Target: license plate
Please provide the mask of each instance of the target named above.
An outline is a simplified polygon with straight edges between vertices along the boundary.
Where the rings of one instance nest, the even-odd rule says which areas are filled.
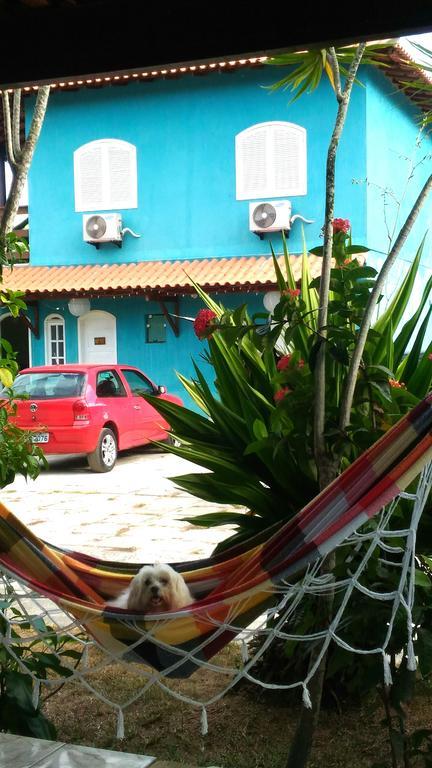
[[[31,439],[33,443],[48,443],[49,439],[49,433],[34,433],[31,435]]]

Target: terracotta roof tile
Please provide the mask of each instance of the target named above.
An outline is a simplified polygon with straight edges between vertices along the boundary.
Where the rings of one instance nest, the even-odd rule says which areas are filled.
[[[11,273],[3,272],[3,285],[7,288],[24,291],[27,299],[64,295],[144,293],[169,295],[194,292],[192,280],[206,290],[212,292],[250,289],[261,290],[275,287],[276,283],[272,259],[264,256],[240,257],[169,261],[153,261],[108,265],[46,266],[16,265]],[[321,273],[321,258],[309,255],[309,264],[312,277]],[[296,280],[301,277],[301,257],[290,255],[290,261]],[[283,255],[277,260],[283,270]]]

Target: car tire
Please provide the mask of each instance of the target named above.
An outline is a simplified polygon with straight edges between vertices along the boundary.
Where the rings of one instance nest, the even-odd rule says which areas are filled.
[[[88,454],[87,458],[90,469],[95,472],[108,472],[112,470],[116,462],[118,451],[116,434],[109,428],[103,428],[99,437],[98,443],[94,451]]]
[[[180,447],[181,443],[178,439],[169,434],[168,438],[164,441],[165,444],[169,446]]]

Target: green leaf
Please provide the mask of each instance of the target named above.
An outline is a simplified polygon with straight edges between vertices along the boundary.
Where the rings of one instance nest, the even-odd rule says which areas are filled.
[[[387,367],[382,365],[376,365],[372,364],[365,367],[365,374],[368,380],[383,380],[388,382],[388,379],[393,377],[393,371]]]
[[[417,637],[415,641],[415,651],[419,661],[419,666],[421,674],[425,678],[431,674],[432,670],[432,633],[428,628],[420,627],[417,630]]]
[[[267,437],[262,439],[259,439],[248,444],[245,449],[243,453],[244,456],[248,456],[254,453],[259,453],[268,448],[268,441]]]
[[[404,382],[408,387],[411,378],[416,371],[421,357],[421,352],[425,336],[429,326],[429,321],[432,314],[432,303],[420,327],[413,345],[403,367]]]
[[[13,699],[19,708],[28,712],[34,711],[34,707],[32,701],[32,679],[30,676],[18,671],[6,671],[4,675],[5,684],[9,697]]]
[[[414,259],[400,287],[396,292],[393,298],[386,309],[374,324],[373,329],[383,333],[387,327],[390,320],[392,319],[393,327],[397,328],[407,307],[409,299],[411,295],[423,251],[426,235],[425,235],[422,240]]]
[[[406,322],[395,340],[395,364],[397,368],[401,364],[404,353],[411,339],[418,322],[423,312],[427,300],[432,290],[432,275],[427,282],[422,295],[420,303],[416,311],[410,320]]]
[[[380,364],[393,371],[394,357],[393,326],[392,318],[389,317],[386,324],[382,330],[382,334],[380,339],[374,346],[368,345],[368,349],[374,364],[376,365]]]
[[[287,289],[287,284],[280,268],[275,254],[271,244],[271,249],[274,268],[276,276],[277,283],[279,291],[281,292]]]
[[[352,256],[353,253],[369,253],[370,249],[365,245],[346,245],[345,251],[348,256]],[[372,267],[365,267],[365,269],[372,270],[377,276],[377,270]],[[372,271],[369,276],[373,277]]]
[[[253,423],[253,433],[255,437],[259,440],[265,440],[268,436],[268,432],[264,421],[259,419],[255,419]]]
[[[4,387],[11,387],[13,383],[13,378],[12,374],[9,369],[0,367],[0,381]]]
[[[418,587],[422,587],[427,589],[431,589],[432,585],[431,578],[424,572],[416,568],[415,573],[415,585]]]
[[[275,511],[272,504],[272,493],[263,488],[260,484],[244,483],[240,486],[236,483],[232,484],[226,482],[224,477],[211,473],[192,474],[169,478],[179,487],[200,498],[213,503],[232,504],[239,504],[271,520],[275,519]]]
[[[421,360],[418,364],[416,370],[410,378],[409,385],[410,392],[419,398],[425,397],[431,388],[432,380],[432,363],[429,357],[432,353],[432,341],[423,354]]]
[[[183,522],[188,522],[198,526],[207,528],[216,527],[222,525],[239,525],[245,530],[252,532],[257,532],[262,530],[264,525],[262,517],[254,515],[250,515],[232,512],[216,512],[188,518],[182,518]]]
[[[316,330],[319,304],[319,296],[317,290],[311,286],[311,278],[309,266],[309,261],[304,232],[304,228],[302,227],[303,250],[302,257],[301,293],[305,306],[306,313],[308,316],[308,323],[314,331]],[[307,337],[311,335],[312,331],[304,328],[304,347],[301,353],[306,354]]]

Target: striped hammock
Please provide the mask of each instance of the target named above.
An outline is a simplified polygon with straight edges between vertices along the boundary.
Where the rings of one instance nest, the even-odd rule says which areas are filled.
[[[48,598],[73,617],[112,657],[143,662],[171,677],[186,677],[211,658],[273,603],[281,584],[330,552],[406,488],[432,459],[432,392],[291,520],[221,554],[206,560],[173,564],[182,573],[196,599],[195,603],[176,612],[142,615],[107,605],[107,601],[121,592],[142,565],[104,561],[57,547],[39,539],[5,507],[0,504],[0,569],[39,594]]]

